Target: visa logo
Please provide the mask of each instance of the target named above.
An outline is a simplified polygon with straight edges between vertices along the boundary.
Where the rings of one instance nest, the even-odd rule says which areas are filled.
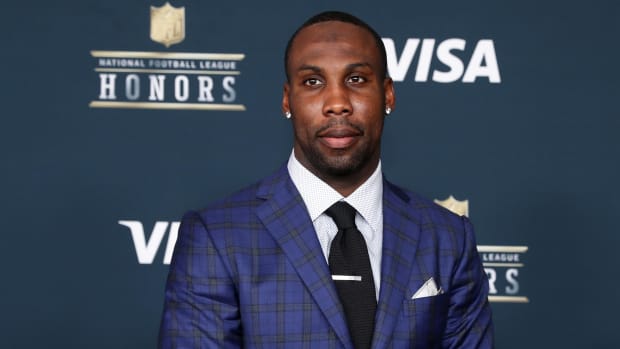
[[[388,70],[392,79],[397,82],[404,81],[417,53],[417,64],[414,77],[414,82],[426,82],[430,79],[435,82],[442,83],[452,83],[458,81],[465,83],[474,83],[478,79],[485,79],[490,83],[502,83],[493,40],[483,39],[477,42],[469,59],[465,63],[457,53],[466,51],[466,40],[458,38],[452,38],[442,41],[437,44],[435,39],[408,38],[399,56],[397,52],[393,38],[382,38],[386,50]],[[444,66],[440,67],[432,63],[435,59]],[[431,66],[435,67],[431,75]]]
[[[175,222],[157,221],[154,226],[147,240],[143,225],[140,221],[126,220],[119,220],[118,224],[129,228],[139,264],[152,264],[166,234],[168,234],[163,261],[163,264],[170,264],[177,238],[180,222]]]

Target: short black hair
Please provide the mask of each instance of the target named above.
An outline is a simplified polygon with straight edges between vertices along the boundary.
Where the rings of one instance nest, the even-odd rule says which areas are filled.
[[[284,57],[284,67],[287,81],[290,81],[288,70],[288,65],[290,50],[293,42],[301,30],[314,24],[332,21],[337,21],[352,24],[363,28],[372,34],[380,54],[382,74],[383,78],[387,77],[387,63],[385,46],[379,34],[369,25],[357,17],[345,12],[337,11],[326,11],[311,17],[298,28],[293,34],[289,40],[286,47]]]

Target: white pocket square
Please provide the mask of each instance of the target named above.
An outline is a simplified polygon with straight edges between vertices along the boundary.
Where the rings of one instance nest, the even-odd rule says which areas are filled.
[[[440,287],[438,288],[436,283],[433,277],[431,277],[415,292],[411,299],[415,299],[434,296],[439,295],[444,293],[443,289]]]

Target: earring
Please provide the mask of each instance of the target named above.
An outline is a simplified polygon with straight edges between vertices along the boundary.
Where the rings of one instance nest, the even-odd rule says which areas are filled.
[[[392,112],[392,109],[390,107],[386,106],[385,110],[385,114],[388,115]]]
[[[286,119],[290,119],[292,115],[291,114],[288,110],[284,115]]]

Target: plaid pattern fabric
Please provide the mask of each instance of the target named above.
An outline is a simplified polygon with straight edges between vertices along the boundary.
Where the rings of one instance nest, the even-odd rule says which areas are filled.
[[[200,212],[190,212],[183,218],[168,277],[159,342],[160,348],[353,348],[337,293],[311,221],[304,205],[284,166],[272,176]],[[402,190],[386,181],[384,185],[384,233],[381,286],[372,348],[491,348],[493,339],[490,308],[487,301],[488,283],[479,259],[470,222],[426,200]],[[411,300],[412,296],[431,276],[444,291],[441,295]]]

